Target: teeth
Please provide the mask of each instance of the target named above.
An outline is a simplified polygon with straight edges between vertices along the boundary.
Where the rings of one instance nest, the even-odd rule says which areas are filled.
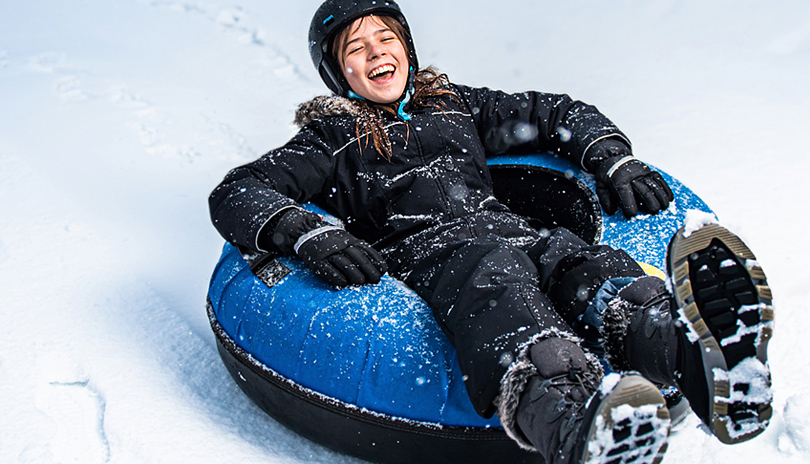
[[[373,78],[381,74],[388,72],[394,72],[395,70],[394,66],[389,64],[387,64],[379,67],[375,69],[370,73],[369,74],[368,78]]]

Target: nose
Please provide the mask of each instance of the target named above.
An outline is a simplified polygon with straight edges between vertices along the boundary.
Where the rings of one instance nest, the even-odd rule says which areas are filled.
[[[369,54],[368,58],[370,62],[371,61],[380,57],[386,54],[384,47],[379,43],[373,43],[369,48]]]

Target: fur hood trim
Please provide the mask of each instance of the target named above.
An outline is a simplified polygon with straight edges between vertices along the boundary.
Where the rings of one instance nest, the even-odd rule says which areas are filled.
[[[345,97],[337,96],[318,96],[307,102],[300,104],[295,114],[294,124],[300,128],[302,128],[311,122],[331,116],[350,116],[357,117],[361,114],[360,103]]]

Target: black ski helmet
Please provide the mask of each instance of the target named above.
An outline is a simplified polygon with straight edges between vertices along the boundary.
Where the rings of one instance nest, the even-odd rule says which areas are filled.
[[[406,33],[406,47],[411,68],[408,73],[414,73],[418,68],[418,63],[410,29],[406,19],[396,2],[392,0],[326,0],[317,10],[312,20],[309,31],[309,50],[314,65],[325,84],[336,94],[346,96],[350,88],[342,72],[339,64],[329,52],[330,44],[339,31],[359,17],[374,14],[393,17],[401,23]]]

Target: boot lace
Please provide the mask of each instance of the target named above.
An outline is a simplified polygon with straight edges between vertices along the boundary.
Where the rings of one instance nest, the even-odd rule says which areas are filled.
[[[581,368],[575,367],[571,367],[568,372],[544,380],[532,393],[532,400],[535,400],[549,392],[550,388],[555,388],[562,394],[562,398],[556,404],[550,417],[546,419],[552,421],[563,414],[567,411],[571,411],[572,414],[569,422],[576,420],[580,415],[580,411],[586,404],[592,393],[597,389],[600,380],[597,375],[591,372],[586,372]],[[580,399],[574,395],[578,390],[580,394]]]
[[[669,301],[671,295],[667,292],[662,292],[646,301],[639,306],[643,310],[648,308],[657,306],[665,302]]]
[[[570,437],[577,437],[586,406],[590,403],[591,398],[599,386],[600,377],[591,372],[586,372],[580,368],[572,367],[567,374],[563,374],[552,378],[550,385],[557,388],[562,392],[563,396],[554,408],[558,417],[570,410],[570,415],[567,420],[561,421],[559,428],[559,439],[563,445],[561,451],[565,454],[569,454],[576,444],[577,440]]]

